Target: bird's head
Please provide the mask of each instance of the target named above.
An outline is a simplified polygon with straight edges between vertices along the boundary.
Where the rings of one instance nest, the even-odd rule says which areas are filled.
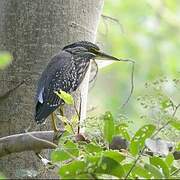
[[[73,54],[80,55],[82,55],[86,53],[91,54],[93,55],[96,60],[96,58],[102,60],[103,60],[107,59],[105,60],[118,60],[118,59],[99,50],[101,49],[97,46],[97,45],[87,41],[80,41],[73,43],[64,47],[63,50],[67,51]]]

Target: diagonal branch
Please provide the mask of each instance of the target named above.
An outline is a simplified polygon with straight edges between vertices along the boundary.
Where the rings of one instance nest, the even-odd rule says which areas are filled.
[[[0,138],[0,157],[2,157],[12,153],[14,153],[26,151],[33,151],[38,152],[42,150],[43,149],[54,149],[58,146],[57,145],[53,143],[54,133],[53,131],[34,131],[36,132],[31,132],[19,134],[12,135]],[[60,131],[61,135],[63,134],[63,131]]]

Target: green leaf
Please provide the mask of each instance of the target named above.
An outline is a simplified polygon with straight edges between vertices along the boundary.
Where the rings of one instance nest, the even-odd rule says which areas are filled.
[[[73,132],[73,130],[71,125],[70,124],[66,124],[64,127],[64,130],[70,133],[71,135]]]
[[[109,151],[104,151],[103,154],[103,156],[108,157],[118,162],[120,162],[124,160],[125,158],[126,157],[122,155],[119,151],[115,150],[107,150]]]
[[[151,175],[155,178],[162,179],[163,177],[162,173],[160,172],[158,168],[150,164],[145,164],[144,167],[147,171],[151,173]]]
[[[145,169],[143,169],[145,168],[137,164],[136,165],[133,169],[131,173],[131,175],[134,177],[138,177],[136,176],[143,178],[148,178],[149,179],[153,176]],[[133,163],[127,163],[129,164],[124,164],[123,167],[126,172],[126,174],[127,174],[133,165]]]
[[[172,104],[168,98],[167,97],[163,97],[165,98],[160,102],[162,103],[160,103],[163,109],[165,109],[171,106]]]
[[[116,125],[115,130],[115,134],[118,135],[116,134],[120,135],[126,139],[126,140],[130,141],[130,137],[128,131],[127,130],[127,126],[128,128],[127,124],[123,123],[120,123],[122,124]]]
[[[66,104],[73,105],[74,103],[73,97],[68,93],[62,90],[60,90],[60,92],[55,91],[55,94],[61,98],[62,99],[63,99]]]
[[[162,169],[162,171],[165,177],[168,178],[170,174],[168,166],[160,157],[150,157],[150,163],[160,169]]]
[[[13,58],[10,53],[6,52],[1,52],[0,55],[0,69],[4,69],[6,67],[11,63]]]
[[[60,149],[57,149],[51,153],[51,158],[53,162],[62,161],[69,159],[71,159],[75,157],[78,157],[79,156],[79,152],[77,144],[73,143],[72,141],[68,140],[64,145],[63,147],[60,147]]]
[[[166,156],[165,160],[166,164],[170,167],[171,167],[172,163],[173,165],[174,157],[172,153],[170,153]]]
[[[146,178],[150,179],[152,177],[151,173],[150,173],[145,169],[141,166],[140,165],[136,165],[133,171],[133,173],[139,176],[140,177]]]
[[[178,142],[175,149],[179,151],[180,149],[180,142]]]
[[[106,174],[118,177],[120,178],[124,176],[125,174],[125,172],[123,168],[120,164],[121,163],[119,163],[113,159],[108,157],[102,156],[101,160],[98,165],[98,167],[95,171],[95,173],[102,174]]]
[[[85,158],[85,160],[88,165],[88,167],[91,167],[95,166],[94,169],[97,167],[98,162],[99,162],[101,157],[99,153],[98,153],[91,155],[87,155]]]
[[[82,161],[80,161],[76,160],[68,164],[64,165],[60,167],[59,172],[60,178],[68,178],[75,179],[73,178],[77,177],[85,171],[86,164]]]
[[[79,118],[78,115],[74,115],[71,120],[71,124],[74,126],[76,126],[78,123]]]
[[[171,120],[170,123],[170,125],[174,127],[175,129],[180,130],[180,121],[175,120]]]
[[[90,153],[97,153],[102,151],[103,150],[101,146],[97,145],[94,143],[90,143],[85,146],[85,150]]]
[[[146,125],[140,128],[135,134],[131,141],[130,146],[130,151],[132,155],[137,155],[139,152],[143,147],[145,143],[145,140],[151,136],[155,130],[157,128],[153,125],[149,124],[150,125]]]
[[[110,112],[106,112],[104,116],[103,115],[104,123],[104,136],[106,140],[110,143],[111,143],[114,133],[115,135],[115,130],[114,121],[111,113]]]

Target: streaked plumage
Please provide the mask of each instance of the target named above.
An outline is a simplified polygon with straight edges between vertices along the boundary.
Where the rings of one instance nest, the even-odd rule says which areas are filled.
[[[94,52],[99,50],[98,46],[92,43],[84,41],[80,41],[82,42],[77,42],[70,45],[66,46],[56,55],[52,59],[42,74],[39,80],[37,89],[36,100],[36,106],[35,119],[37,123],[42,123],[52,112],[56,110],[59,106],[64,104],[64,101],[59,98],[54,92],[55,91],[63,90],[64,91],[70,93],[76,90],[81,83],[84,78],[90,64],[90,60],[95,58],[96,54]]]

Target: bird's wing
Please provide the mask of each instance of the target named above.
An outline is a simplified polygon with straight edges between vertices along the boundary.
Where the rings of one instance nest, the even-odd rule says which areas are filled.
[[[37,98],[36,113],[35,118],[37,122],[43,122],[45,118],[59,106],[59,105],[64,104],[64,101],[57,96],[55,92],[55,91],[59,91],[62,90],[66,92],[70,93],[76,90],[81,83],[87,71],[92,55],[88,55],[86,54],[83,56],[74,56],[70,53],[63,51],[61,53],[53,58],[43,73],[40,79],[40,86],[38,90]],[[72,59],[75,58],[77,59]]]
[[[90,56],[85,56],[75,57],[71,55],[66,58],[67,59],[62,58],[62,60],[59,60],[56,65],[55,67],[52,67],[48,70],[52,73],[48,73],[50,74],[47,78],[45,85],[44,97],[45,101],[55,106],[59,105],[61,103],[59,97],[53,92],[62,90],[69,93],[70,93],[76,90],[81,83],[89,66],[90,60]],[[80,67],[78,62],[80,62],[81,66]],[[73,58],[77,58],[76,60],[74,59],[73,61]]]

